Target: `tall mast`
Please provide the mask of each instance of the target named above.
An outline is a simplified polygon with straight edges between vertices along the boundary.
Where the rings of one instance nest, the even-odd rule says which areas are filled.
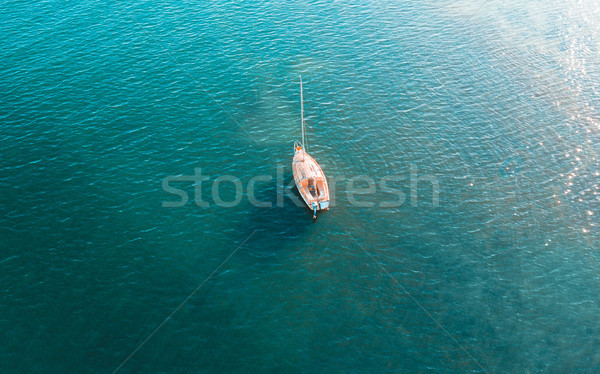
[[[304,151],[307,151],[305,144],[305,129],[304,125],[303,108],[303,98],[302,79],[300,75],[301,100],[301,115],[302,135],[302,147]]]

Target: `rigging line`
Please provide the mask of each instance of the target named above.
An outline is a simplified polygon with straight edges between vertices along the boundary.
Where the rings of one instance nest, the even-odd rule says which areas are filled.
[[[207,90],[203,88],[198,80],[184,67],[174,58],[169,50],[166,51],[172,61],[179,67],[181,68],[186,75],[196,83],[198,88],[210,97],[210,98],[236,125],[249,135],[248,136],[256,143],[259,143],[245,127],[241,125],[241,124],[221,103]]]
[[[306,132],[305,129],[304,113],[303,98],[303,83],[301,75],[300,76],[300,88],[301,108],[301,116],[302,136],[302,144],[303,150],[307,152]]]
[[[196,78],[192,76],[190,72],[184,67],[173,57],[169,48],[166,48],[166,51],[170,59],[178,66],[183,70],[185,74],[189,77],[197,84],[198,88],[208,95],[213,102],[239,127],[246,132],[251,139],[256,143],[259,143],[252,135],[249,131],[244,128],[227,109],[225,109],[221,103],[217,101],[215,97],[209,92],[206,89],[202,88],[200,84]],[[130,14],[130,19],[132,19],[134,23],[139,25],[139,22]],[[141,31],[150,38],[150,34],[144,29]]]
[[[352,240],[370,257],[373,262],[381,268],[386,275],[390,277],[411,300],[453,341],[458,347],[466,353],[469,358],[479,366],[483,372],[487,374],[488,372],[468,351],[453,335],[449,333],[447,329],[440,323],[438,319],[433,316],[420,302],[413,297],[411,293],[390,274],[384,266],[380,263],[355,239],[351,237]]]
[[[156,334],[157,331],[161,329],[164,324],[187,303],[218,270],[248,241],[258,230],[254,230],[224,261],[192,292],[162,323],[130,354],[112,373],[113,374],[120,370],[123,365],[128,362],[129,359],[134,356],[141,347]]]

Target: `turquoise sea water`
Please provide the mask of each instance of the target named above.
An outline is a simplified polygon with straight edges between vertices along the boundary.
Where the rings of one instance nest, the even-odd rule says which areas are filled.
[[[215,2],[168,1],[108,2],[79,1],[0,1],[0,372],[6,373],[139,373],[270,372],[600,372],[600,13],[595,1],[357,1],[347,0]],[[303,78],[310,151],[336,186],[334,206],[313,224],[309,210],[293,204],[289,189],[293,141],[300,137],[299,75]],[[163,190],[164,178],[194,174],[196,168],[211,178],[195,189],[192,182],[172,182],[190,196],[182,207],[162,207],[180,198]],[[235,185],[225,175],[238,179],[244,193],[233,207],[220,207],[212,196],[235,202]],[[353,196],[348,193],[366,186],[375,180],[374,193]],[[251,196],[272,205],[264,208],[251,203]],[[397,195],[381,189],[384,178]],[[193,203],[200,193],[208,208]],[[250,180],[263,175],[249,194]],[[353,186],[349,178],[363,178]]]

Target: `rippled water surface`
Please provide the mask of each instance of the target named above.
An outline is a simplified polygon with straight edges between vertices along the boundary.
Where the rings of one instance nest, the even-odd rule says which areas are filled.
[[[600,12],[595,1],[349,1],[93,2],[90,1],[0,1],[0,267],[0,370],[4,373],[205,372],[600,372],[600,85]],[[313,224],[308,209],[295,206],[290,192],[292,145],[300,136],[299,75],[303,78],[310,151],[336,186],[334,206]],[[183,207],[162,207],[180,198],[162,189],[165,177],[193,175],[196,170],[209,178],[194,188],[192,181],[172,182],[190,197]],[[236,199],[234,178],[244,192],[233,207],[218,206]],[[373,179],[375,194],[350,195],[357,188],[367,189]],[[252,205],[252,196],[272,207]],[[193,196],[209,205],[194,204]],[[214,187],[222,201],[213,200]],[[382,182],[395,191],[382,191]]]

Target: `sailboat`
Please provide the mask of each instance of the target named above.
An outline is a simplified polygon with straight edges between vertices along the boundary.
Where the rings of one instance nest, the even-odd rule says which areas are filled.
[[[321,168],[312,156],[308,155],[304,117],[302,79],[300,76],[301,119],[302,137],[302,142],[294,141],[294,155],[292,164],[294,180],[297,188],[307,206],[313,210],[313,219],[316,219],[318,210],[328,210],[330,201],[327,180]]]

